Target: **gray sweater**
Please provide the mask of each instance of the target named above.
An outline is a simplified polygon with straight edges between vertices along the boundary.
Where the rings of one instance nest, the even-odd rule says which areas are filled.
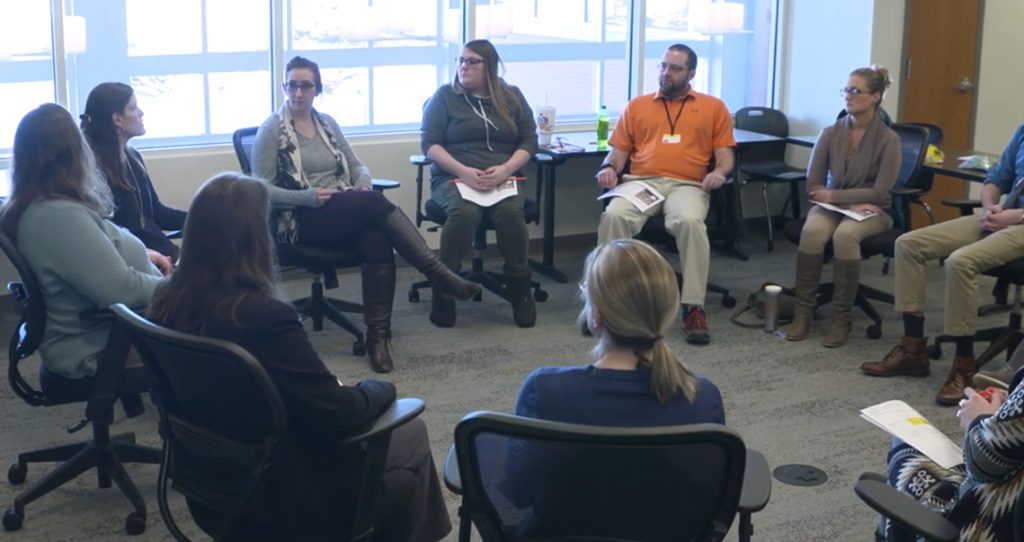
[[[532,156],[537,150],[536,126],[532,111],[520,90],[514,86],[509,86],[516,100],[511,105],[515,125],[511,126],[501,121],[489,99],[479,99],[455,92],[449,83],[438,89],[425,106],[421,128],[421,147],[424,154],[435,144],[440,145],[457,161],[469,167],[483,169],[506,162],[516,150],[522,149]],[[431,167],[433,185],[454,175],[441,169],[434,163]],[[495,126],[488,125],[476,111],[482,111]]]
[[[274,112],[259,128],[254,141],[252,151],[253,175],[269,183],[271,203],[276,207],[316,207],[320,204],[317,197],[317,189],[323,187],[333,187],[338,183],[333,174],[336,164],[333,154],[321,137],[316,133],[313,138],[306,138],[300,134],[296,134],[302,161],[303,169],[312,187],[305,190],[288,190],[271,184],[277,175],[278,141],[280,134],[280,116]],[[371,187],[372,183],[369,168],[360,161],[345,138],[340,127],[334,119],[328,115],[317,112],[335,136],[348,163],[350,178],[342,180],[356,187],[362,186]]]
[[[155,288],[162,278],[155,266],[149,261],[145,246],[127,231],[102,218],[98,214],[79,203],[67,200],[37,200],[26,208],[18,223],[17,246],[37,276],[46,307],[47,317],[46,329],[39,349],[42,360],[48,370],[63,376],[76,379],[95,375],[97,359],[107,343],[111,322],[80,319],[82,311],[106,308],[115,303],[122,303],[137,308],[148,304]]]

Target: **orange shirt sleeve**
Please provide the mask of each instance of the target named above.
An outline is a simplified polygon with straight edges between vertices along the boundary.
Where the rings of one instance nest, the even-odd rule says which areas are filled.
[[[716,107],[713,132],[713,148],[716,149],[727,147],[735,147],[736,145],[734,137],[733,128],[731,117],[727,108],[723,102],[718,102],[718,107]]]
[[[631,111],[630,104],[628,102],[620,116],[608,144],[612,147],[631,155],[635,148],[635,139],[634,128],[631,121]]]

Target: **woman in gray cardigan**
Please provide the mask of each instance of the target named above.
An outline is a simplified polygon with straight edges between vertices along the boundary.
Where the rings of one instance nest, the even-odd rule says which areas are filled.
[[[459,299],[467,299],[480,291],[479,286],[454,274],[445,267],[404,213],[380,193],[372,190],[369,169],[359,161],[334,119],[315,110],[312,102],[323,90],[319,67],[314,61],[296,56],[287,63],[285,87],[289,100],[259,128],[253,146],[254,174],[269,183],[271,202],[274,208],[271,220],[277,242],[348,250],[358,255],[362,262],[362,284],[367,354],[373,371],[385,373],[393,369],[391,349],[391,318],[395,287],[394,250],[426,276],[434,288]]]
[[[14,242],[35,274],[46,306],[46,325],[39,351],[41,356],[40,383],[45,393],[60,396],[82,396],[92,392],[98,360],[106,345],[111,327],[110,320],[80,318],[81,313],[123,303],[132,307],[144,307],[149,303],[155,288],[162,280],[161,271],[153,264],[170,265],[165,257],[145,247],[139,239],[109,221],[113,207],[110,191],[95,164],[92,152],[69,113],[57,104],[45,104],[26,114],[17,128],[14,143],[13,192],[0,217],[0,230]],[[138,364],[125,370],[125,387],[131,389],[142,389],[146,379],[144,369]]]
[[[859,284],[861,239],[892,229],[892,219],[886,212],[890,204],[890,194],[900,169],[901,154],[899,136],[882,122],[877,114],[884,92],[891,82],[885,68],[871,67],[854,69],[842,91],[847,114],[831,126],[823,129],[813,149],[807,175],[807,189],[812,203],[829,204],[869,216],[860,221],[813,204],[801,233],[796,266],[796,290],[797,304],[793,322],[785,329],[788,340],[798,341],[808,337],[826,246],[832,243],[834,257],[832,261],[834,282],[833,320],[823,342],[825,347],[838,347],[845,344],[852,325],[852,307]]]

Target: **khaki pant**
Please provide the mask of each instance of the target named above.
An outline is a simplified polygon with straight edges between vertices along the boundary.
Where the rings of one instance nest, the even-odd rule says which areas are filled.
[[[845,260],[861,260],[860,244],[863,239],[890,230],[893,223],[892,219],[888,214],[871,217],[859,222],[836,212],[830,211],[813,205],[808,214],[800,236],[799,251],[809,255],[818,255],[823,253],[828,242],[832,242],[834,258]]]
[[[667,198],[661,203],[642,213],[625,198],[613,198],[602,215],[598,231],[598,242],[603,243],[617,239],[629,239],[639,233],[648,218],[663,213],[667,230],[675,237],[683,279],[681,302],[688,305],[703,305],[709,271],[710,248],[705,221],[709,209],[710,195],[699,186],[664,177],[639,177],[627,175],[624,180],[642,180]]]
[[[1024,256],[1024,226],[1016,225],[994,233],[984,234],[977,216],[966,216],[906,233],[898,238],[895,249],[896,286],[895,291],[895,309],[900,312],[923,312],[926,305],[925,294],[925,266],[928,261],[945,257],[946,295],[945,318],[945,333],[954,336],[972,336],[976,330],[978,274]]]

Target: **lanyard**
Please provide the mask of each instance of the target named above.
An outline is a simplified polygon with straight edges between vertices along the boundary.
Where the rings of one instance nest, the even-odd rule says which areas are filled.
[[[682,100],[682,105],[680,109],[676,115],[674,119],[671,117],[667,103],[669,101],[663,98],[663,106],[665,110],[667,120],[669,124],[670,128],[670,135],[675,135],[676,131],[676,125],[682,115],[685,108],[686,98],[685,96]]]

